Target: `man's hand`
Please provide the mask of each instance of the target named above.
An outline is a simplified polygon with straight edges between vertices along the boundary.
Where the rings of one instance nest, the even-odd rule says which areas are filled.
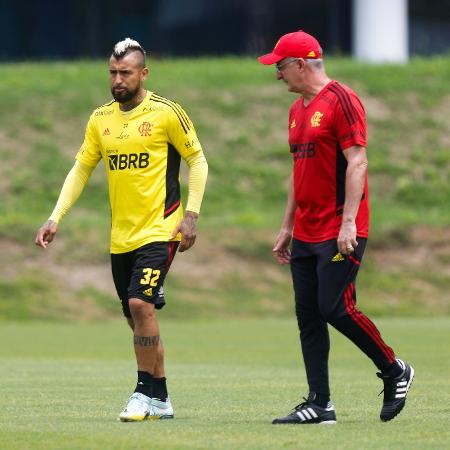
[[[291,254],[289,247],[292,239],[292,232],[286,229],[281,229],[277,237],[272,251],[273,251],[274,256],[280,264],[290,264]]]
[[[337,240],[337,244],[338,250],[341,254],[345,255],[349,255],[354,252],[354,251],[358,245],[356,238],[356,225],[354,220],[348,221],[343,220]]]
[[[174,239],[180,232],[182,236],[181,242],[179,248],[179,252],[183,252],[187,250],[193,246],[195,242],[196,238],[196,227],[198,216],[198,214],[190,211],[186,211],[183,219],[178,226],[174,230],[170,239]]]
[[[48,221],[44,223],[38,231],[36,235],[35,242],[36,245],[41,247],[45,249],[53,240],[57,231],[58,224],[52,220],[48,220]]]

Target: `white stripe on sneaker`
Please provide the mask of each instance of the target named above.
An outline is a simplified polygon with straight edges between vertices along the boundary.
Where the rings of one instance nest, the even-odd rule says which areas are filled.
[[[396,360],[397,362],[404,371],[406,367],[404,361],[400,360],[402,359],[397,358]]]
[[[314,410],[312,408],[308,408],[308,410],[312,416],[313,418],[317,418],[318,416]]]
[[[304,421],[305,421],[305,417],[303,415],[300,411],[297,411],[296,413],[301,420]]]
[[[311,420],[311,416],[309,412],[307,411],[309,410],[304,409],[302,412],[306,418],[306,419]]]

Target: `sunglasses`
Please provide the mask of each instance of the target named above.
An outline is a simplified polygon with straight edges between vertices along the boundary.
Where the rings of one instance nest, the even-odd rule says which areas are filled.
[[[295,59],[291,59],[281,64],[280,63],[276,63],[276,70],[279,72],[281,72],[285,66],[286,66],[301,59],[302,58],[293,58]]]

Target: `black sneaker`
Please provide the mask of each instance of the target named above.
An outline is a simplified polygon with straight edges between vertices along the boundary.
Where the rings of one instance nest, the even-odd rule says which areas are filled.
[[[396,377],[391,377],[384,375],[381,373],[377,373],[377,376],[383,380],[384,384],[384,397],[382,409],[380,415],[380,419],[383,421],[389,421],[399,414],[405,405],[407,395],[414,377],[414,369],[407,363],[397,358],[397,363],[402,367],[403,371],[401,374]]]
[[[305,401],[295,407],[292,413],[284,417],[278,418],[273,420],[272,424],[336,424],[336,416],[334,406],[331,401],[328,403],[326,409],[315,404],[310,400],[311,395],[308,399],[304,398]]]

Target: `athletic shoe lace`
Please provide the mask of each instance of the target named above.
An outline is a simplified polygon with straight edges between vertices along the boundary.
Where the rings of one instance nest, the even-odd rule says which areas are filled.
[[[396,380],[392,378],[382,374],[381,372],[377,372],[377,376],[381,379],[383,380],[384,386],[383,388],[378,395],[379,397],[385,390],[392,391],[390,392],[395,391],[395,390],[397,386],[397,382]]]
[[[130,398],[128,403],[126,407],[127,410],[139,410],[146,407],[146,403],[140,396],[135,393]]]
[[[306,407],[310,404],[306,398],[304,396],[303,398],[305,401],[295,406],[293,410],[296,411],[298,411]]]

